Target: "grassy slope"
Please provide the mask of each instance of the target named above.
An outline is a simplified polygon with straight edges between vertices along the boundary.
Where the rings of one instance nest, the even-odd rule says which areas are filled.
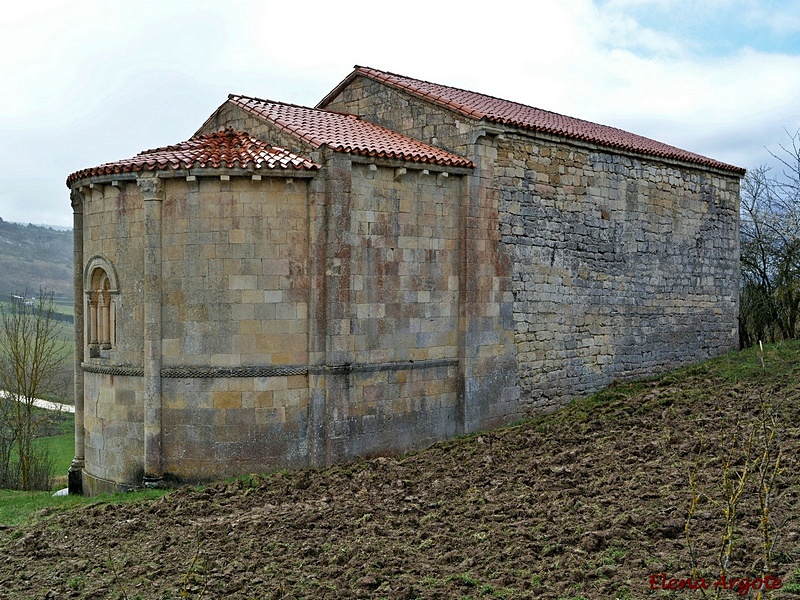
[[[45,509],[15,496],[0,496],[0,505],[16,506],[16,515],[33,514],[28,523],[0,531],[0,553],[11,557],[0,568],[0,585],[13,598],[54,591],[56,595],[78,590],[85,596],[119,597],[127,589],[143,598],[177,597],[207,588],[206,597],[417,598],[667,598],[699,592],[649,591],[647,578],[656,572],[684,578],[692,573],[683,531],[690,494],[688,475],[696,463],[699,488],[705,493],[691,528],[700,576],[715,577],[720,533],[720,447],[730,448],[734,430],[743,432],[764,399],[777,416],[785,463],[772,518],[787,520],[776,547],[774,572],[786,582],[783,589],[766,597],[793,598],[800,587],[798,459],[800,455],[800,343],[766,347],[764,373],[756,350],[733,354],[648,381],[616,386],[555,413],[493,432],[447,442],[405,457],[368,460],[320,471],[283,472],[195,490],[184,488],[155,501],[122,506],[111,499],[49,499]],[[737,548],[729,572],[742,577],[757,573],[760,512],[752,484],[738,506]],[[70,503],[89,505],[62,513]]]
[[[44,438],[40,438],[37,442],[47,448],[48,455],[53,459],[53,489],[61,489],[67,486],[67,474],[72,462],[74,455],[74,433],[55,436],[51,436]]]
[[[111,495],[99,496],[91,499],[83,497],[69,496],[54,497],[51,492],[24,492],[0,489],[0,533],[5,529],[13,531],[15,526],[23,526],[31,521],[74,508],[80,509],[89,505],[95,505],[99,503],[108,503],[119,504],[163,497],[164,492],[147,490],[123,495]],[[14,537],[18,536],[22,529],[14,532]]]

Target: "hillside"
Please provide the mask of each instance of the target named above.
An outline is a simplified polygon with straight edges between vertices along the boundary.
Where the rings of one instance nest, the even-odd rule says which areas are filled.
[[[72,296],[73,278],[72,262],[73,258],[72,231],[59,231],[45,227],[32,225],[22,225],[0,220],[0,294],[20,293],[27,290],[29,295],[38,293],[39,288],[43,287],[52,292],[57,296],[71,300]]]
[[[183,488],[154,501],[120,505],[101,500],[71,511],[46,510],[30,525],[0,528],[0,595],[5,598],[391,598],[521,598],[584,599],[704,597],[698,590],[662,590],[660,576],[686,578],[692,574],[685,533],[693,472],[700,496],[690,527],[698,576],[716,583],[722,526],[723,464],[730,464],[728,485],[749,465],[737,506],[729,577],[755,577],[762,563],[760,523],[783,523],[771,559],[782,589],[766,594],[767,598],[800,598],[800,547],[798,543],[798,451],[800,447],[800,343],[767,347],[763,373],[760,355],[751,349],[642,383],[620,385],[554,413],[497,431],[447,442],[401,458],[380,457],[330,469],[276,473],[198,488]],[[779,446],[783,454],[767,521],[762,521],[754,475],[771,462],[755,463],[751,460],[766,448],[772,459]],[[776,437],[764,444],[771,420],[760,415],[775,415]],[[721,598],[744,597],[729,589]],[[751,461],[743,456],[750,438]]]

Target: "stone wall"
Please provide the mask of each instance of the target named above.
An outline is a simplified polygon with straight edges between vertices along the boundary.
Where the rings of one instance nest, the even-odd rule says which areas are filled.
[[[110,266],[118,284],[118,290],[112,296],[116,312],[126,316],[116,322],[116,333],[117,341],[112,349],[104,353],[106,359],[116,364],[141,366],[141,351],[143,340],[142,269],[144,218],[140,192],[134,182],[122,181],[115,185],[98,185],[85,192],[83,254],[85,263],[83,288],[88,291],[90,274],[85,271],[93,264],[103,267]],[[84,304],[88,303],[88,295],[84,294]]]
[[[158,372],[157,421],[158,472],[172,480],[199,481],[276,468],[331,464],[364,455],[402,452],[457,435],[463,423],[459,369],[462,338],[459,331],[463,257],[462,200],[466,189],[463,175],[392,163],[357,162],[332,154],[314,178],[180,177],[161,179],[151,213],[159,218],[160,273],[150,285],[160,290]],[[85,253],[115,275],[116,332],[113,345],[85,363],[85,489],[90,493],[139,483],[149,464],[141,459],[146,436],[146,358],[143,354],[143,193],[135,181],[95,183],[84,209]]]
[[[460,362],[461,408],[459,412],[459,431],[469,432],[498,426],[517,418],[520,389],[514,340],[513,301],[511,282],[511,256],[500,242],[498,205],[499,195],[493,181],[496,156],[493,138],[472,120],[363,77],[357,77],[323,108],[358,115],[364,119],[470,159],[478,166],[467,175],[460,222],[462,240]]]
[[[328,365],[351,365],[340,373],[328,373],[326,380],[330,429],[327,441],[329,463],[367,454],[397,452],[424,445],[457,434],[458,389],[460,266],[460,201],[464,186],[461,176],[447,177],[422,167],[392,168],[338,158],[338,189],[329,191],[335,226],[329,232],[327,258]]]
[[[477,225],[474,264],[483,270],[474,285],[486,300],[486,281],[493,281],[491,300],[503,318],[494,323],[482,322],[474,331],[502,333],[513,318],[515,357],[510,353],[522,385],[521,411],[547,410],[619,379],[639,377],[722,353],[737,346],[738,274],[738,176],[636,155],[625,155],[574,141],[495,126],[468,118],[364,77],[356,77],[324,108],[354,114],[474,160],[479,167],[472,176],[470,201]],[[503,301],[513,290],[513,304]],[[511,396],[508,383],[499,387]],[[488,264],[500,267],[491,274]]]
[[[510,134],[499,142],[494,178],[500,193],[500,232],[514,260],[514,315],[519,366],[527,408],[546,409],[620,380],[640,377],[706,358],[737,347],[738,270],[738,178],[690,167],[613,154],[599,148],[583,148]]]
[[[222,182],[219,178],[203,177],[186,183],[183,179],[167,180],[162,212],[163,227],[162,276],[162,338],[164,367],[184,365],[208,365],[217,366],[307,364],[308,223],[307,182],[301,179],[268,178],[258,181],[237,177]]]
[[[89,325],[84,338],[85,489],[90,493],[162,477],[192,482],[281,467],[322,466],[366,455],[402,452],[463,433],[495,427],[529,412],[548,410],[615,381],[643,376],[715,355],[736,346],[738,297],[738,177],[510,128],[490,127],[363,78],[356,78],[327,108],[355,114],[473,160],[475,169],[459,169],[360,157],[309,147],[226,102],[202,127],[201,134],[231,126],[313,158],[321,168],[314,172],[276,172],[252,177],[243,173],[146,173],[138,185],[132,174],[82,185],[85,290],[95,266],[110,272],[114,343],[89,345]]]
[[[334,98],[323,109],[357,115],[366,120],[461,156],[473,158],[476,124],[474,120],[397,90],[391,87],[362,76],[357,76]]]
[[[206,135],[229,128],[238,131],[243,131],[271,145],[287,149],[301,156],[309,157],[313,162],[320,162],[320,154],[318,150],[305,141],[293,136],[233,104],[225,102],[212,114],[196,133],[195,135]]]
[[[90,357],[87,331],[84,336],[84,363],[89,370],[84,372],[84,447],[87,472],[91,477],[85,480],[86,492],[90,494],[114,490],[113,481],[140,481],[143,471],[142,451],[143,425],[143,395],[141,374],[143,333],[142,295],[143,215],[140,191],[134,182],[121,181],[116,185],[99,185],[84,189],[83,212],[84,216],[83,253],[85,259],[83,289],[89,290],[89,269],[93,264],[111,270],[118,286],[111,299],[117,316],[115,342],[111,348],[101,350],[102,356]],[[89,315],[88,294],[83,293],[84,314]],[[118,367],[113,373],[102,371],[111,365]],[[126,371],[135,375],[124,375]]]
[[[84,407],[84,442],[86,469],[83,481],[84,493],[92,495],[117,491],[117,482],[137,483],[141,481],[144,472],[142,451],[143,445],[143,393],[141,376],[134,377],[93,373],[84,373],[85,402]]]
[[[267,178],[257,181],[242,177],[226,179],[207,177],[188,181],[182,178],[164,180],[164,198],[161,208],[162,231],[161,296],[162,342],[161,420],[163,469],[169,476],[197,480],[286,465],[304,466],[308,459],[305,449],[309,391],[307,335],[308,323],[308,183],[305,179]],[[124,181],[117,185],[93,185],[84,204],[84,255],[88,266],[98,264],[113,272],[120,288],[113,295],[116,316],[114,344],[99,356],[86,359],[84,368],[86,485],[88,493],[107,490],[110,482],[138,485],[143,471],[143,319],[142,310],[143,222],[142,194],[135,182]],[[232,367],[254,367],[242,377],[232,376]],[[88,328],[83,340],[88,344]]]
[[[458,356],[458,318],[460,235],[459,224],[460,200],[463,194],[462,177],[444,177],[427,169],[411,168],[400,174],[394,169],[355,163],[352,167],[352,175],[349,235],[345,242],[352,247],[350,271],[352,295],[350,332],[354,362],[365,363],[453,358]]]
[[[282,466],[305,466],[306,425],[310,386],[306,374],[279,375],[281,367],[290,373],[300,373],[308,363],[308,184],[307,180],[268,177],[255,181],[245,177],[221,178],[202,177],[188,182],[183,179],[165,180],[165,196],[162,208],[162,370],[162,417],[164,472],[174,477],[209,478]],[[225,368],[256,367],[239,378]]]

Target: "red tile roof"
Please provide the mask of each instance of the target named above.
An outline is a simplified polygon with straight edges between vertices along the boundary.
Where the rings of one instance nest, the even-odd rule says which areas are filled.
[[[175,145],[144,151],[129,159],[104,164],[97,167],[85,169],[71,174],[67,180],[68,188],[74,182],[85,178],[116,174],[163,170],[236,168],[241,169],[272,169],[314,170],[320,168],[316,164],[285,149],[271,146],[248,134],[228,129],[224,131],[195,137]]]
[[[327,111],[239,95],[229,95],[229,102],[251,113],[272,123],[289,134],[305,141],[315,148],[326,146],[335,151],[370,157],[397,159],[411,162],[471,168],[475,166],[471,161],[361,119],[357,116]]]
[[[370,78],[471,118],[533,131],[546,133],[652,156],[667,158],[701,165],[743,175],[744,169],[730,165],[610,126],[606,126],[482,94],[415,79],[366,67],[356,66],[353,72],[317,105],[321,108],[328,104],[348,83],[358,76]]]

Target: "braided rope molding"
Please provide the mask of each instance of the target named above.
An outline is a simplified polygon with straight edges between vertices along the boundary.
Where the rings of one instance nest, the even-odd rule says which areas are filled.
[[[287,365],[283,366],[250,366],[230,367],[188,366],[161,368],[161,378],[237,378],[270,377],[304,375],[308,374],[308,367],[304,365]]]
[[[318,366],[304,365],[260,366],[223,367],[203,366],[184,366],[161,368],[161,378],[235,378],[274,377],[313,374],[339,374],[420,369],[455,366],[459,364],[458,358],[403,361],[383,363],[359,363],[336,365],[322,365]],[[84,372],[108,375],[142,377],[144,373],[144,368],[120,365],[99,365],[82,363]]]
[[[101,365],[82,363],[81,366],[84,372],[95,373],[106,375],[125,376],[142,377],[144,374],[144,369],[141,367],[136,367],[121,365]]]
[[[309,372],[314,374],[321,373],[349,373],[368,372],[391,371],[421,369],[455,366],[459,364],[458,358],[448,358],[446,359],[431,359],[415,361],[402,361],[382,363],[359,363],[336,365],[314,366],[309,366]]]

